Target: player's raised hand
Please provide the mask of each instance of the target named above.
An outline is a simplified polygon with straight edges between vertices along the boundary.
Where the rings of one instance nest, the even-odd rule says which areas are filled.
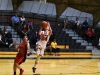
[[[27,43],[31,42],[29,41],[28,39]]]
[[[14,44],[17,44],[17,41],[15,39]]]
[[[48,26],[50,27],[50,23],[47,21]]]

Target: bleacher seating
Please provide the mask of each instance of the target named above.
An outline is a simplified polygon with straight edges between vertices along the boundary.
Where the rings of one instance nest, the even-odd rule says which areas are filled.
[[[77,43],[75,39],[71,39],[73,38],[67,34],[63,31],[62,30],[62,26],[55,25],[51,25],[52,29],[55,34],[56,39],[58,44],[59,49],[60,47],[60,52],[61,56],[66,54],[63,53],[66,53],[67,55],[67,52],[71,52],[71,55],[73,51],[75,53],[76,52],[80,53],[81,52],[91,52],[89,53],[93,52],[90,50],[86,50],[86,47],[81,45],[81,43]],[[30,32],[30,36],[29,40],[30,38],[31,49],[35,48],[36,47],[32,44],[31,40],[31,36],[36,32],[34,31],[39,31],[40,25],[33,25],[33,28]],[[21,36],[20,31],[16,32],[13,27],[10,26],[12,31],[13,39],[18,39],[20,43],[21,41],[21,40],[20,36],[20,34]],[[7,49],[3,48],[4,49],[0,49],[2,51],[15,51],[13,47],[12,48],[8,49],[10,48]],[[20,26],[18,29],[19,30],[21,30]]]
[[[2,32],[3,29],[5,25],[8,32],[9,30],[11,32],[13,41],[16,40],[17,40],[19,44],[21,41],[21,39],[19,35],[17,35],[17,32],[7,23],[0,23],[0,28]],[[0,48],[0,51],[15,51],[13,46],[9,47],[11,48],[5,47]]]
[[[80,36],[83,40],[87,41],[88,45],[89,45],[90,42],[91,44],[91,46],[98,48],[99,38],[100,37],[98,32],[100,32],[95,28],[94,28],[96,33],[96,37],[94,39],[86,38],[85,34],[86,36],[86,30],[85,30],[82,28],[78,29],[74,29],[74,30],[77,34],[78,36],[79,34],[79,38]],[[91,26],[90,28],[92,29]]]

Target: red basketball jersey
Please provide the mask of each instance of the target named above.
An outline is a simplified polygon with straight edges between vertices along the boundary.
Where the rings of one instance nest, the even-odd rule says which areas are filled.
[[[19,54],[22,56],[24,56],[27,51],[27,43],[22,42],[21,44],[20,42],[19,49]]]

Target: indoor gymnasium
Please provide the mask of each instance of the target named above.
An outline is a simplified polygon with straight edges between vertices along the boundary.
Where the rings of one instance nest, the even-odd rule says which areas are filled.
[[[0,75],[100,75],[100,16],[100,0],[0,0]]]

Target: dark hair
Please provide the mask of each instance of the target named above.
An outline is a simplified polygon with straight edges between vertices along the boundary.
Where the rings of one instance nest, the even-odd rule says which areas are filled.
[[[27,37],[28,39],[28,37],[29,36],[25,35],[21,38]]]

